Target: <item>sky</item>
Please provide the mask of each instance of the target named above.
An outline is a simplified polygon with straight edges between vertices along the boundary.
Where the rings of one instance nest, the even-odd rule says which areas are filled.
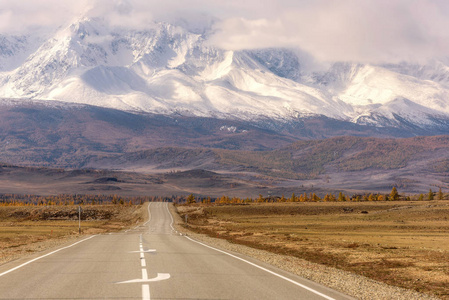
[[[113,26],[128,27],[134,29],[144,29],[151,26],[153,21],[165,21],[170,22],[183,19],[196,28],[213,21],[213,33],[208,38],[208,42],[214,46],[228,50],[235,50],[277,47],[286,47],[307,53],[319,61],[329,62],[338,61],[348,61],[366,63],[395,63],[403,61],[422,63],[434,58],[445,58],[449,56],[449,2],[444,0],[225,0],[91,0],[0,0],[0,34],[20,34],[54,30],[83,16],[102,17]]]

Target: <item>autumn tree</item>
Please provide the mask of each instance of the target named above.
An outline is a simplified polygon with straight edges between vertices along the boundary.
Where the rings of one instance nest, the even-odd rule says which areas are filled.
[[[296,202],[296,197],[294,193],[292,193],[292,195],[290,199],[289,198],[289,202]]]
[[[193,194],[191,194],[187,197],[186,202],[188,204],[192,204],[196,203],[195,198]]]
[[[303,200],[304,202],[308,202],[310,200],[308,196],[307,197],[307,193],[304,193],[303,196]]]
[[[237,197],[233,197],[231,200],[231,203],[235,204],[242,203],[241,199]]]
[[[444,197],[441,187],[439,189],[438,196],[438,200],[443,200]]]
[[[429,200],[434,200],[434,194],[432,190],[430,189],[429,188],[428,199]]]
[[[399,194],[396,188],[397,187],[393,187],[390,194],[390,198],[388,198],[392,201],[396,201],[399,200]]]

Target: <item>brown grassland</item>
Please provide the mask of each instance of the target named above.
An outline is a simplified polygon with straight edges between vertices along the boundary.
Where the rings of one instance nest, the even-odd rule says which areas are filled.
[[[43,250],[64,242],[79,235],[78,220],[78,205],[68,205],[66,206],[0,206],[0,264],[30,253]],[[122,206],[124,205],[87,205],[82,207],[83,210],[82,215],[81,228],[82,234],[94,234],[117,231],[135,224],[143,219],[143,212],[142,205]]]
[[[435,295],[443,299],[449,299],[449,201],[417,201],[340,203],[336,202],[322,203],[267,203],[243,205],[203,205],[178,206],[178,211],[183,218],[188,213],[188,226],[191,230],[226,239],[233,242],[281,254],[289,255],[356,273],[389,284]]]

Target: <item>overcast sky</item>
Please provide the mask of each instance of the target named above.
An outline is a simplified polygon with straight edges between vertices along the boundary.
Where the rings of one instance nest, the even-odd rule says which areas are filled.
[[[29,33],[38,30],[52,30],[82,16],[101,16],[113,25],[137,28],[144,28],[151,25],[154,20],[171,21],[182,17],[192,23],[198,25],[214,17],[216,21],[214,27],[216,33],[210,37],[210,42],[218,47],[234,50],[270,47],[286,47],[300,49],[308,53],[320,61],[349,61],[377,63],[406,61],[424,62],[429,58],[449,57],[449,1],[445,0],[279,0],[107,0],[0,0],[0,33],[7,34]]]

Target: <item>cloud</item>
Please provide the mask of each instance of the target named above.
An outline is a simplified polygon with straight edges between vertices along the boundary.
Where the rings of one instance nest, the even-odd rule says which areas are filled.
[[[49,0],[38,1],[28,0],[17,1],[15,0],[0,0],[0,33],[7,34],[20,34],[32,32],[39,30],[53,30],[59,26],[70,20],[77,15],[80,15],[88,9],[90,5],[88,0],[69,1]],[[4,16],[9,16],[9,19],[4,19]]]
[[[449,32],[445,29],[449,27],[449,8],[446,1],[424,1],[378,0],[374,1],[354,0],[344,1],[314,1],[314,3],[306,3],[301,7],[293,7],[277,8],[277,14],[260,15],[256,18],[241,17],[224,19],[216,27],[217,33],[210,39],[214,44],[222,48],[235,50],[265,47],[285,47],[300,48],[310,53],[319,60],[330,61],[351,61],[379,63],[384,62],[396,62],[404,60],[415,61],[424,61],[431,58],[449,55]]]
[[[225,1],[211,0],[82,0],[76,1],[68,0],[0,0],[0,33],[10,33],[32,32],[36,30],[50,30],[71,22],[81,16],[101,17],[112,26],[136,29],[150,28],[155,20],[187,24],[197,32],[214,22],[214,33],[210,37],[209,43],[221,48],[235,50],[271,47],[287,47],[306,52],[321,61],[347,61],[379,63],[384,62],[396,62],[404,60],[421,62],[434,57],[447,57],[449,53],[449,1],[443,0],[295,0],[229,0]]]

